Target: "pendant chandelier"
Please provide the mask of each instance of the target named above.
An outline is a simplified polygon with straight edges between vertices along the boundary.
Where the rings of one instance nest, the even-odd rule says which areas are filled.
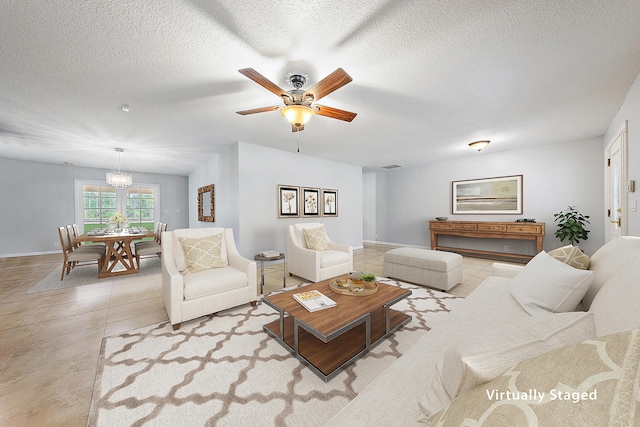
[[[128,186],[132,185],[132,175],[130,174],[121,172],[121,156],[124,151],[124,148],[115,148],[115,150],[118,154],[118,172],[106,172],[106,179],[107,183],[118,189],[124,188]]]

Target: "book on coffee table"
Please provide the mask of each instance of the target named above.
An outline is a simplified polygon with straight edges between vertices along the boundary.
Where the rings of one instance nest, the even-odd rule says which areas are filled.
[[[337,304],[336,302],[317,290],[309,291],[293,294],[293,298],[301,304],[305,308],[309,311],[312,312],[336,306]]]

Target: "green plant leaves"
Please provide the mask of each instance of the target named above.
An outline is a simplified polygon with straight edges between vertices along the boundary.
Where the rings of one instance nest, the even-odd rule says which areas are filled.
[[[588,215],[584,215],[579,212],[575,206],[570,206],[565,210],[555,214],[554,215],[558,228],[555,233],[555,237],[559,238],[562,243],[567,238],[572,245],[579,243],[579,239],[586,240],[588,239],[588,234],[590,231],[585,228],[586,224],[590,224]]]

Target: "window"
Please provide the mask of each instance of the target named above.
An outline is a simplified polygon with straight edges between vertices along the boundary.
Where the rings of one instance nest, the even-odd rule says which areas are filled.
[[[154,230],[155,216],[155,192],[153,188],[141,187],[128,187],[126,190],[126,211],[125,215],[128,219],[130,225],[138,227],[142,226],[152,231]]]
[[[127,218],[132,226],[143,226],[151,231],[155,228],[154,224],[160,220],[159,213],[159,186],[152,184],[141,184],[123,189],[116,189],[104,182],[76,180],[76,222],[83,233],[96,228],[102,228],[108,226],[110,217],[117,211],[122,212]]]

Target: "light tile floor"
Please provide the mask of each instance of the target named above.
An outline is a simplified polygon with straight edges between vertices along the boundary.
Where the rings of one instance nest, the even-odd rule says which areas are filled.
[[[106,281],[82,287],[32,294],[25,293],[62,262],[58,254],[0,259],[0,426],[86,426],[101,343],[104,337],[122,333],[140,327],[166,320],[167,316],[161,294],[161,276],[133,277],[116,281]],[[465,297],[490,274],[492,260],[465,257],[463,262],[464,276],[462,283],[449,291],[453,294]],[[392,247],[378,245],[369,245],[354,252],[354,269],[382,275],[383,254]],[[265,276],[265,293],[282,287],[282,273],[274,272]],[[302,283],[303,279],[287,276],[287,286]]]

